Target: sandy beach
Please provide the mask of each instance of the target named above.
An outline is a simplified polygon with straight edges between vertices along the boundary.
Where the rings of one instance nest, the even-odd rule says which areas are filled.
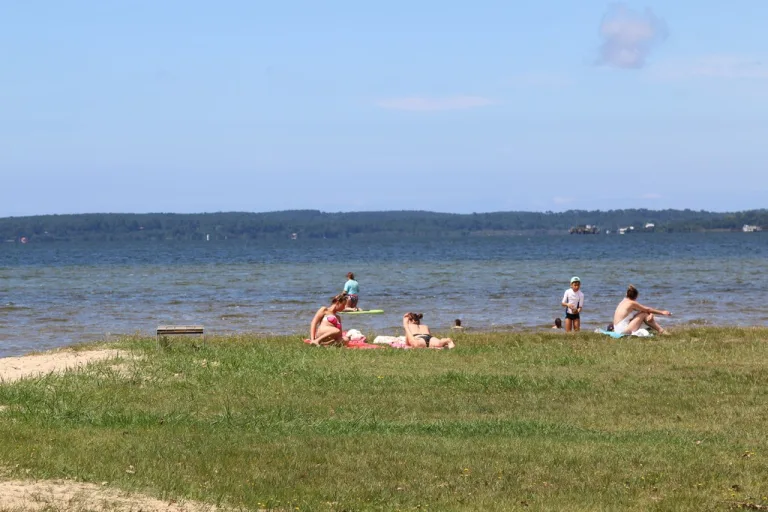
[[[14,357],[0,358],[0,382],[11,382],[28,377],[60,372],[85,366],[90,362],[127,356],[128,352],[111,349],[105,349],[80,351],[65,350]]]
[[[144,495],[117,490],[108,487],[106,481],[102,485],[64,480],[32,481],[11,480],[0,482],[0,510],[5,510],[29,512],[47,510],[123,512],[213,512],[221,509],[216,506],[186,501],[182,502],[160,500]]]

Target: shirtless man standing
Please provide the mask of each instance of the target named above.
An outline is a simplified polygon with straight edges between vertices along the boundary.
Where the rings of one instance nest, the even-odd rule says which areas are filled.
[[[656,330],[660,334],[669,334],[656,321],[654,315],[672,316],[670,312],[666,310],[660,310],[648,307],[641,304],[636,301],[639,294],[638,290],[632,285],[629,285],[627,290],[626,297],[620,302],[615,311],[613,322],[615,332],[623,334],[630,334],[638,330],[643,323]],[[634,315],[632,313],[636,311]]]

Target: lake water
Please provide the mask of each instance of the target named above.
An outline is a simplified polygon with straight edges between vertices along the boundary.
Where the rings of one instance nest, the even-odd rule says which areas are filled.
[[[307,334],[309,322],[317,308],[342,289],[347,271],[353,271],[361,285],[360,307],[384,309],[385,314],[346,316],[345,328],[358,328],[368,335],[399,334],[403,312],[420,311],[433,331],[446,332],[456,317],[477,330],[547,329],[555,317],[564,317],[559,303],[572,275],[580,276],[586,301],[582,317],[583,331],[607,324],[630,282],[640,289],[640,302],[674,312],[663,325],[716,325],[767,326],[768,233],[741,233],[526,236],[394,241],[287,240],[279,243],[246,241],[106,243],[0,244],[0,357],[129,333],[153,334],[157,324],[203,324],[209,333],[251,332]]]

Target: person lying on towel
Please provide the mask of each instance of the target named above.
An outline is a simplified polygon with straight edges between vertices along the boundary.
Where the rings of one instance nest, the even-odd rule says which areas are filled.
[[[415,348],[430,348],[439,349],[446,348],[451,349],[455,347],[453,340],[449,338],[438,338],[431,335],[428,326],[420,322],[423,317],[421,313],[408,312],[403,317],[403,325],[408,346]]]

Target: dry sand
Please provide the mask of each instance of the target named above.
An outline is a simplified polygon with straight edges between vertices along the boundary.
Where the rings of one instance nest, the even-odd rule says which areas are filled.
[[[78,351],[64,350],[40,354],[15,357],[0,358],[0,382],[10,382],[29,377],[67,370],[84,366],[93,361],[129,356],[128,352],[117,350],[104,349],[98,350]]]
[[[210,512],[221,510],[215,506],[192,502],[182,502],[164,501],[138,494],[125,492],[94,484],[61,480],[39,481],[16,481],[0,482],[0,512],[70,511],[75,512],[95,511],[100,512]]]

